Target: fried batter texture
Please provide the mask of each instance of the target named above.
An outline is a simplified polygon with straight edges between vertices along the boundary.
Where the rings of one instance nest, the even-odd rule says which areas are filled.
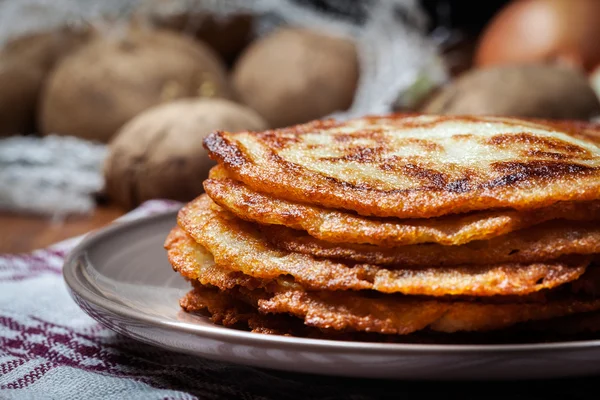
[[[173,269],[191,282],[193,289],[179,303],[185,311],[208,315],[214,323],[255,332],[327,339],[414,343],[473,343],[538,341],[600,331],[600,128],[592,124],[478,116],[393,115],[342,121],[327,120],[262,132],[213,132],[203,142],[211,157],[218,162],[204,183],[206,193],[184,206],[164,244]]]
[[[526,321],[538,320],[600,309],[600,300],[588,299],[586,295],[579,298],[552,298],[544,302],[518,303],[437,300],[411,296],[377,294],[370,291],[307,291],[296,283],[289,283],[283,278],[257,283],[256,279],[242,275],[237,271],[217,265],[208,253],[178,228],[174,228],[166,242],[170,261],[177,271],[200,270],[202,278],[200,284],[214,286],[233,294],[233,296],[254,307],[262,314],[291,314],[303,320],[308,326],[339,331],[353,331],[403,335],[426,329],[442,332],[473,331],[484,331],[504,328]],[[242,317],[235,318],[227,313],[213,313],[213,317],[222,324],[235,325]],[[252,312],[238,306],[235,315],[244,315]],[[184,308],[191,309],[190,300],[184,298]],[[211,308],[209,300],[206,305],[198,308]]]
[[[578,278],[592,261],[590,257],[571,257],[546,263],[516,264],[503,264],[444,267],[412,267],[395,266],[393,270],[369,264],[350,265],[326,259],[318,259],[309,255],[281,250],[270,244],[255,226],[231,216],[226,213],[212,210],[210,198],[203,196],[204,206],[190,215],[188,207],[181,208],[178,219],[179,225],[196,241],[212,254],[217,264],[262,280],[272,280],[282,276],[290,276],[297,283],[310,290],[358,290],[369,289],[381,292],[431,296],[464,295],[474,296],[521,295],[555,287]],[[195,243],[188,243],[192,248]]]
[[[582,202],[559,202],[547,207],[527,212],[512,210],[481,211],[467,214],[451,215],[435,218],[421,219],[369,218],[349,212],[289,201],[266,194],[254,191],[247,186],[233,179],[222,166],[218,165],[211,170],[210,178],[204,182],[205,191],[218,205],[240,218],[248,221],[271,225],[281,225],[298,230],[306,231],[309,235],[327,242],[336,243],[370,244],[382,247],[388,247],[424,243],[438,243],[444,245],[460,245],[472,241],[489,239],[551,220],[561,219],[575,221],[591,221],[600,220],[600,201]],[[190,205],[191,209],[200,200],[196,200]]]
[[[317,239],[303,232],[280,226],[259,226],[259,229],[270,242],[279,248],[287,251],[340,260],[381,265],[428,266],[513,263],[531,263],[554,260],[562,256],[573,254],[591,254],[600,253],[600,225],[593,222],[577,223],[559,220],[546,223],[527,229],[513,232],[490,240],[470,242],[461,246],[445,246],[437,244],[424,244],[403,246],[392,248],[382,248],[370,245],[331,243]]]
[[[506,208],[525,211],[550,206],[560,201],[590,201],[600,199],[600,149],[593,142],[578,138],[558,126],[507,118],[421,115],[411,116],[390,116],[361,118],[344,122],[328,120],[258,133],[243,132],[233,133],[218,131],[208,136],[204,142],[210,156],[224,166],[233,177],[258,192],[268,193],[278,198],[335,209],[350,210],[365,216],[408,218],[429,218],[455,213]]]
[[[441,333],[425,330],[406,335],[385,335],[381,334],[323,329],[307,326],[301,319],[283,314],[262,314],[257,309],[238,299],[239,295],[227,290],[220,290],[215,287],[195,284],[193,289],[179,302],[185,311],[209,316],[212,322],[229,327],[243,329],[258,333],[335,340],[373,342],[385,342],[454,344],[477,343],[483,344],[555,341],[567,339],[584,339],[600,331],[600,312],[583,313],[550,319],[524,322],[502,330],[470,333],[461,332]]]

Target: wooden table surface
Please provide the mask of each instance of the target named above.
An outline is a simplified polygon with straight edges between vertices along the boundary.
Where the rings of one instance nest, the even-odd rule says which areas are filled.
[[[127,211],[116,206],[109,205],[107,206],[99,206],[91,215],[81,216],[71,216],[62,221],[55,221],[46,217],[8,213],[0,213],[0,254],[28,252],[37,249],[42,248],[65,239],[83,234],[106,225]]]

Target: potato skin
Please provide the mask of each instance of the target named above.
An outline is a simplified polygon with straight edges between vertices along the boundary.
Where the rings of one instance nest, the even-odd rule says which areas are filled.
[[[57,61],[83,44],[90,37],[90,32],[65,29],[43,32],[26,35],[10,40],[0,52],[0,103],[0,136],[4,136],[16,134],[32,133],[36,130],[35,123],[38,104],[38,99],[47,76]]]
[[[254,111],[244,106],[222,99],[181,99],[171,103],[155,106],[134,118],[124,126],[109,144],[109,155],[106,161],[104,170],[106,194],[114,201],[127,208],[134,207],[146,200],[158,198],[189,201],[203,192],[202,182],[207,178],[209,169],[215,164],[208,156],[201,142],[212,130],[221,129],[231,131],[267,129],[266,122]]]
[[[560,119],[570,119],[587,120],[600,114],[600,103],[584,75],[570,68],[545,65],[512,65],[475,70],[465,73],[447,86],[443,88],[426,103],[422,110],[427,113],[461,115],[467,114],[476,115],[489,115]]]
[[[151,15],[149,19],[153,25],[162,29],[174,30],[195,37],[208,45],[219,54],[228,65],[231,65],[253,38],[254,20],[253,15],[240,14],[232,15],[225,17],[222,16],[216,17],[210,14],[201,12],[187,12],[185,13],[164,16]]]
[[[2,56],[13,57],[32,63],[44,70],[45,72],[49,72],[60,59],[79,48],[90,40],[96,33],[90,29],[74,29],[65,27],[54,30],[33,33],[17,37],[7,42],[2,52]]]
[[[225,71],[221,61],[215,53],[206,46],[182,35],[168,32],[137,29],[131,28],[124,37],[100,37],[66,58],[58,65],[49,80],[41,101],[40,120],[42,134],[71,135],[106,143],[132,117],[154,105],[178,98],[203,96],[229,98],[231,93]]]
[[[333,37],[304,29],[290,28],[282,28],[252,43],[241,56],[233,69],[233,85],[242,102],[254,109],[266,119],[272,127],[281,127],[309,121],[349,107],[353,101],[359,74],[356,47],[351,41]]]
[[[11,59],[0,59],[0,88],[2,88],[0,95],[0,137],[10,135],[31,133],[34,129],[34,119],[38,93],[43,81],[44,75],[42,70],[36,66],[23,62]]]

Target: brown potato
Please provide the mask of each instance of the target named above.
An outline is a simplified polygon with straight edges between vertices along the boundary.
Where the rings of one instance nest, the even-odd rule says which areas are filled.
[[[201,142],[212,130],[221,129],[231,131],[268,129],[266,123],[256,112],[241,105],[222,99],[182,99],[170,103],[153,107],[134,118],[123,127],[110,143],[109,152],[104,171],[106,182],[106,191],[109,197],[123,206],[131,208],[146,200],[154,198],[164,198],[185,201],[192,199],[203,192],[203,182],[214,163],[208,156]]]
[[[584,75],[570,68],[545,65],[514,65],[469,71],[444,88],[427,102],[422,111],[435,114],[455,114],[491,115],[558,119],[574,119],[587,120],[600,114],[600,103]]]
[[[225,17],[215,17],[205,13],[200,13],[191,12],[177,14],[165,17],[154,17],[151,22],[156,26],[161,28],[175,30],[192,36],[200,40],[208,45],[213,49],[228,63],[233,62],[241,52],[250,42],[252,38],[253,20],[252,16],[248,15],[236,15]]]
[[[76,31],[65,28],[60,30],[32,34],[19,37],[8,42],[0,52],[0,103],[0,136],[22,133],[32,133],[35,129],[35,119],[39,95],[46,77],[56,62],[65,55],[73,51],[84,43],[89,36],[89,32]]]
[[[16,134],[30,133],[33,129],[35,110],[38,94],[43,81],[44,75],[43,71],[35,65],[30,64],[10,58],[0,58],[0,87],[2,89],[0,93],[0,136],[6,136]]]
[[[355,45],[350,41],[303,29],[284,28],[276,31],[250,45],[238,60],[233,73],[233,84],[241,100],[264,117],[272,127],[281,127],[316,119],[339,110],[345,110],[352,104],[359,74],[359,70]]]
[[[75,50],[85,43],[92,37],[93,33],[90,29],[81,29],[77,30],[65,27],[50,31],[39,32],[21,36],[7,42],[2,52],[3,56],[14,57],[34,64],[48,73],[58,60]]]
[[[42,133],[70,135],[106,142],[129,120],[142,111],[162,102],[184,97],[218,97],[229,98],[231,94],[223,64],[216,54],[206,46],[182,35],[164,31],[151,31],[131,28],[123,37],[100,37],[62,61],[50,77],[42,98],[40,118]]]
[[[134,12],[133,20],[162,29],[177,31],[198,39],[209,46],[219,54],[228,64],[232,63],[253,38],[254,28],[254,16],[250,13],[241,10],[237,12],[215,13],[211,12],[211,7],[204,7],[201,3],[184,0],[146,0],[139,3]]]

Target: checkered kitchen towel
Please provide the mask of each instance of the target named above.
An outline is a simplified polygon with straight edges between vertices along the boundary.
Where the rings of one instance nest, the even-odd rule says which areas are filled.
[[[548,399],[558,395],[562,399],[591,399],[597,392],[595,381],[588,379],[564,381],[490,384],[486,383],[406,383],[320,377],[270,371],[211,361],[159,349],[132,340],[108,330],[82,312],[68,295],[61,272],[64,257],[81,238],[75,238],[51,247],[24,255],[0,255],[0,399],[264,399],[323,399],[428,398],[442,392],[447,396],[455,393],[464,399],[476,398],[497,399]],[[131,219],[176,208],[176,203],[151,200],[123,218]]]

